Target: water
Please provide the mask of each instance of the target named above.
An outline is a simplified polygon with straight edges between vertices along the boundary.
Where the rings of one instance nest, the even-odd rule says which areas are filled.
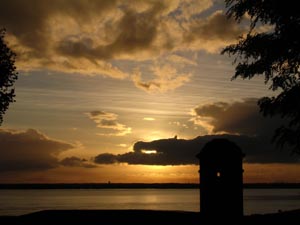
[[[164,210],[174,210],[199,211],[199,189],[60,189],[52,190],[0,190],[0,215],[20,215],[41,210],[54,209],[141,209]],[[280,210],[288,210],[300,208],[300,189],[246,189],[244,192],[244,211],[246,215],[258,213],[271,213]]]

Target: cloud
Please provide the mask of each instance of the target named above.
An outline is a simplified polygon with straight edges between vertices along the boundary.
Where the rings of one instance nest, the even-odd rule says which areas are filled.
[[[71,157],[67,157],[60,161],[60,164],[67,167],[80,167],[89,168],[93,168],[97,167],[96,165],[89,162],[88,161],[88,160],[80,158],[73,156]]]
[[[168,123],[171,125],[175,125],[175,126],[184,128],[188,129],[190,127],[186,124],[178,121],[173,121]]]
[[[142,51],[145,49],[152,50],[152,44],[157,34],[157,27],[159,22],[158,17],[165,7],[163,3],[156,2],[148,9],[142,12],[137,12],[129,8],[124,9],[122,17],[114,24],[116,33],[114,33],[115,37],[111,43],[100,45],[94,44],[90,38],[82,38],[74,41],[72,37],[62,41],[58,47],[58,51],[64,55],[75,57],[84,57],[92,59],[109,59],[118,57],[124,54],[130,54]]]
[[[217,11],[205,19],[201,18],[197,18],[192,21],[186,25],[188,30],[184,35],[184,43],[188,43],[192,48],[199,48],[199,46],[209,52],[217,52],[221,48],[236,41],[238,37],[242,35],[245,31],[239,26],[237,24],[233,19],[228,19],[225,14],[221,11]]]
[[[36,1],[34,0],[23,1],[17,0],[8,1],[2,2],[0,17],[1,24],[9,29],[19,40],[23,45],[35,50],[40,50],[42,54],[45,49],[49,47],[48,43],[52,29],[51,19],[55,18],[55,16],[63,16],[63,18],[59,17],[56,19],[66,19],[70,18],[74,20],[78,23],[82,23],[90,21],[97,15],[110,10],[117,5],[115,0],[91,1],[88,2],[80,0],[64,1],[58,0],[54,0],[50,3],[45,0]],[[66,21],[61,20],[62,24]]]
[[[283,123],[282,119],[276,117],[272,118],[266,118],[261,115],[257,104],[257,99],[253,98],[249,98],[241,101],[231,103],[225,102],[216,102],[199,106],[194,109],[194,116],[193,120],[196,125],[200,125],[210,130],[212,135],[200,136],[191,140],[180,139],[174,138],[157,140],[149,142],[137,142],[134,146],[133,151],[115,155],[110,153],[102,154],[96,156],[94,162],[100,164],[126,163],[131,164],[158,165],[178,165],[199,164],[195,156],[207,142],[215,138],[226,138],[238,144],[246,154],[245,161],[249,163],[300,163],[300,156],[290,155],[291,150],[287,148],[280,150],[275,147],[271,142],[274,130]],[[180,126],[180,123],[173,124]],[[150,152],[154,154],[146,154]]]
[[[198,160],[196,156],[207,142],[215,138],[226,138],[238,144],[246,155],[245,161],[249,163],[298,163],[300,159],[299,156],[290,155],[288,151],[280,151],[273,146],[263,138],[235,135],[208,135],[206,136],[200,136],[194,139],[189,140],[172,138],[173,139],[164,139],[147,142],[137,142],[134,146],[134,151],[116,155],[109,153],[100,154],[94,158],[94,162],[98,164],[108,164],[121,163],[151,165],[180,165],[199,164]],[[147,150],[157,151],[153,154],[146,154]]]
[[[178,55],[173,54],[167,57],[167,59],[171,62],[172,62],[176,64],[183,64],[197,66],[197,63],[194,61]]]
[[[168,139],[163,139],[150,142],[137,142],[134,146],[134,151],[116,155],[112,154],[103,155],[101,154],[95,158],[95,162],[100,164],[105,163],[122,163],[135,164],[158,165],[174,165],[199,164],[195,156],[206,143],[214,138],[226,138],[237,143],[247,155],[245,161],[249,163],[300,163],[300,156],[290,155],[291,150],[287,148],[280,150],[275,147],[271,142],[275,129],[284,123],[282,119],[278,117],[267,118],[262,116],[259,112],[259,108],[257,104],[258,99],[254,98],[248,98],[241,101],[231,103],[225,102],[217,102],[196,107],[193,111],[194,116],[193,120],[195,124],[203,127],[210,131],[211,135],[201,136],[191,140],[177,139],[178,138]],[[148,150],[155,150],[156,154],[146,154]]]
[[[190,17],[195,16],[193,15],[199,14],[208,9],[213,5],[213,1],[211,0],[200,0],[202,1],[194,0],[185,0],[180,2],[180,13],[179,15],[185,19],[190,19]]]
[[[22,70],[39,69],[44,69],[44,68],[66,72],[76,72],[86,74],[100,74],[117,78],[123,78],[128,75],[113,66],[107,61],[111,59],[128,58],[138,53],[139,57],[145,50],[148,55],[160,51],[163,46],[156,46],[153,44],[156,40],[160,22],[162,18],[178,7],[178,2],[174,1],[137,1],[133,0],[129,1],[115,0],[93,0],[89,1],[77,0],[54,0],[50,2],[43,0],[37,1],[33,0],[29,0],[25,3],[19,0],[4,1],[0,10],[0,25],[6,27],[9,33],[8,38],[11,45],[18,55],[18,65]]]
[[[140,71],[137,70],[133,76],[132,75],[132,79],[136,87],[137,87],[148,92],[165,92],[176,89],[177,88],[181,86],[190,81],[191,74],[189,73],[178,74],[177,70],[173,67],[167,64],[166,65],[160,66],[156,66],[152,67],[152,71],[155,77],[154,78],[147,81],[143,81],[142,78]]]
[[[91,36],[94,17],[98,18],[109,14],[116,6],[116,0],[109,1],[105,0],[101,1],[88,1],[76,0],[72,1],[68,0],[64,1],[58,0],[54,0],[50,2],[43,0],[38,1],[30,0],[25,2],[18,0],[7,1],[2,2],[0,12],[0,24],[8,29],[8,40],[13,49],[17,52],[18,58],[17,60],[18,68],[22,70],[43,69],[47,69],[73,73],[74,72],[86,74],[101,74],[111,76],[117,78],[127,77],[125,73],[112,66],[107,62],[105,63],[98,60],[89,60],[85,58],[79,60],[73,57],[65,57],[56,50],[58,42],[70,36],[81,38],[81,34],[86,34],[86,36]],[[95,37],[95,33],[92,37]]]
[[[219,47],[241,33],[233,21],[227,21],[220,11],[205,19],[198,15],[212,6],[214,2],[210,0],[199,1],[195,0],[165,0],[157,1],[147,0],[143,1],[137,0],[54,0],[50,2],[45,0],[27,0],[26,2],[19,0],[2,1],[0,12],[0,24],[8,30],[7,38],[11,47],[16,51],[18,56],[17,62],[19,70],[31,70],[46,69],[71,73],[78,73],[92,75],[101,75],[121,79],[128,78],[130,74],[111,64],[111,59],[136,61],[158,57],[167,52],[178,50],[203,49],[211,52],[215,47],[215,43]],[[156,81],[142,82],[139,87],[146,86],[157,87]],[[214,47],[210,46],[212,42]]]
[[[194,109],[194,113],[196,117],[194,118],[194,122],[199,125],[205,127],[213,133],[219,133],[221,132],[237,134],[253,135],[266,136],[271,137],[274,133],[275,129],[285,122],[279,117],[265,117],[259,112],[259,108],[257,104],[258,99],[254,98],[249,98],[241,101],[231,103],[223,102],[218,102],[199,106]]]
[[[118,115],[113,113],[101,111],[91,111],[93,112],[86,113],[90,119],[94,121],[97,125],[97,127],[103,129],[107,131],[113,131],[111,132],[98,133],[96,134],[103,136],[124,136],[131,133],[131,127],[127,127],[127,126],[118,122]]]
[[[25,131],[21,131],[0,129],[0,155],[1,153],[0,162],[0,172],[13,171],[45,170],[57,167],[59,164],[57,157],[57,155],[63,152],[75,148],[72,144],[57,140],[52,139],[34,129],[29,129]]]
[[[103,153],[95,157],[94,162],[98,164],[113,164],[118,162],[116,158],[117,158],[117,156],[110,153]]]

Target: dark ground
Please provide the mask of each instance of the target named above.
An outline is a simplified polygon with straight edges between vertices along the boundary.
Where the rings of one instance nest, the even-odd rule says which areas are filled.
[[[3,225],[67,225],[74,225],[80,224],[87,225],[116,225],[120,224],[129,225],[188,225],[212,224],[210,223],[205,223],[201,217],[201,213],[181,211],[166,211],[144,210],[47,210],[20,216],[4,216],[0,217],[0,224]],[[242,221],[239,222],[220,220],[215,224],[227,224],[232,225],[236,224],[243,225],[270,225],[274,224],[289,225],[300,225],[300,209],[297,210],[282,212],[271,214],[257,215],[245,216]]]

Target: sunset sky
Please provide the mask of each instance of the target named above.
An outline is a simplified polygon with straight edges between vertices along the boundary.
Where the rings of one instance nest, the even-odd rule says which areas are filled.
[[[288,151],[276,149],[270,142],[274,129],[283,122],[280,118],[262,118],[256,101],[261,97],[274,95],[261,78],[230,81],[234,71],[233,58],[220,54],[222,48],[237,41],[247,30],[247,18],[239,25],[225,17],[224,0],[37,0],[11,0],[1,1],[0,16],[0,27],[6,27],[6,42],[17,54],[16,63],[20,78],[15,82],[16,99],[4,116],[4,121],[0,129],[0,182],[41,182],[45,183],[62,182],[198,182],[198,163],[195,156],[207,141],[224,135],[238,144],[246,154],[244,166],[244,182],[300,182],[300,159]],[[273,28],[264,26],[260,28],[263,32]]]

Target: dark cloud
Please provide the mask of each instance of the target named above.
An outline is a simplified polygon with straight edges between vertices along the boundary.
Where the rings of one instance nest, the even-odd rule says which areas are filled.
[[[159,14],[165,7],[160,1],[153,3],[153,6],[147,10],[142,12],[137,12],[133,10],[129,9],[124,9],[124,14],[118,23],[114,25],[118,33],[115,38],[111,43],[104,45],[99,45],[94,46],[93,41],[89,39],[84,38],[79,40],[73,40],[73,38],[68,38],[62,41],[58,47],[59,52],[64,55],[69,55],[73,57],[84,57],[92,59],[109,59],[122,54],[129,54],[146,49],[150,50],[153,47],[152,44],[156,37],[157,33],[157,29],[159,22]]]
[[[206,40],[231,41],[236,40],[239,36],[243,34],[244,31],[239,27],[233,19],[228,19],[224,13],[220,11],[217,11],[205,20],[201,19],[196,19],[190,24],[188,32],[184,34],[184,38],[186,42],[190,42],[196,40]]]
[[[94,162],[98,164],[111,164],[118,163],[117,158],[117,156],[113,154],[108,153],[104,153],[102,154],[101,154],[95,157]]]
[[[108,59],[123,53],[129,54],[144,49],[149,49],[157,34],[157,27],[159,22],[158,17],[163,10],[168,6],[159,1],[155,2],[148,2],[151,7],[143,12],[136,11],[130,8],[128,2],[122,7],[122,1],[114,0],[92,0],[88,1],[80,0],[52,0],[51,2],[44,0],[31,0],[25,1],[19,0],[1,1],[0,18],[0,25],[6,27],[10,33],[14,35],[22,45],[32,50],[30,54],[44,56],[52,46],[53,42],[53,38],[51,32],[52,26],[51,19],[56,18],[57,22],[65,23],[70,19],[80,26],[88,24],[100,16],[104,17],[112,10],[120,9],[124,13],[118,22],[112,24],[108,23],[107,26],[113,26],[115,32],[109,32],[103,28],[103,32],[110,33],[112,37],[108,37],[108,39],[113,39],[110,44],[100,45],[95,42],[95,37],[88,37],[77,35],[71,32],[61,40],[54,42],[58,43],[56,50],[60,54],[73,57],[82,57],[90,59]],[[66,25],[66,31],[70,28]]]
[[[226,138],[234,142],[241,147],[246,156],[245,161],[249,163],[295,163],[299,162],[300,158],[294,155],[290,155],[288,151],[281,151],[275,148],[269,141],[264,138],[235,135],[208,135],[206,136],[200,136],[194,139],[188,140],[172,138],[174,139],[163,139],[150,142],[137,142],[134,146],[134,151],[116,155],[107,153],[96,156],[94,162],[100,164],[126,163],[131,164],[160,165],[176,165],[199,164],[196,156],[207,142],[215,138]],[[144,150],[154,150],[157,152],[153,154],[146,154]]]
[[[218,102],[199,106],[194,109],[195,114],[198,116],[198,120],[205,118],[210,120],[209,123],[213,128],[213,133],[222,132],[250,135],[255,135],[271,137],[274,133],[275,129],[282,125],[285,122],[279,117],[264,117],[259,111],[259,107],[257,104],[258,99],[254,98],[249,99],[245,99],[239,102],[228,103],[224,102]]]
[[[60,164],[67,167],[78,167],[91,168],[95,168],[96,166],[96,165],[89,162],[88,160],[80,158],[73,156],[71,157],[67,157],[60,161]]]
[[[283,123],[282,119],[274,117],[272,118],[266,118],[261,115],[257,104],[257,99],[244,99],[243,101],[230,103],[222,102],[213,103],[200,106],[194,109],[196,116],[195,123],[204,124],[200,121],[204,119],[208,125],[213,127],[213,133],[224,132],[232,134],[200,136],[191,140],[175,139],[165,139],[148,142],[137,142],[134,146],[134,151],[116,155],[110,154],[100,154],[95,158],[95,162],[100,164],[107,163],[121,163],[136,164],[159,165],[170,165],[199,164],[195,156],[207,142],[215,138],[226,138],[238,144],[247,156],[245,161],[249,163],[295,163],[299,162],[299,157],[290,155],[291,150],[287,149],[278,150],[271,140],[275,129]],[[144,150],[155,150],[157,154],[146,154]]]
[[[89,112],[90,116],[92,117],[96,117],[100,115],[106,115],[106,112],[97,110]]]
[[[51,34],[48,29],[50,28],[49,19],[53,16],[62,14],[73,18],[79,23],[87,22],[93,19],[94,16],[112,8],[116,5],[116,0],[104,0],[100,1],[96,0],[91,0],[87,2],[83,0],[51,0],[51,2],[44,0],[29,0],[25,1],[19,0],[11,0],[7,1],[1,1],[0,16],[0,24],[8,29],[11,33],[15,35],[23,45],[36,50],[35,53],[39,51],[43,54],[48,45],[48,41]]]
[[[212,6],[212,0],[201,1],[191,1],[113,0],[29,0],[25,1],[19,0],[1,1],[0,16],[0,27],[4,27],[8,30],[7,40],[18,56],[18,68],[24,70],[47,69],[71,73],[75,72],[83,74],[100,74],[117,78],[126,78],[130,75],[110,63],[110,59],[129,60],[151,59],[155,56],[161,55],[167,51],[180,50],[196,50],[203,49],[208,51],[222,47],[229,40],[233,40],[241,32],[233,21],[228,21],[221,12],[214,13],[208,18],[202,18],[193,16]],[[140,87],[147,89],[160,89],[156,80],[147,82],[140,81]],[[176,17],[176,11],[182,14],[184,21]],[[218,39],[218,43],[207,43]],[[193,43],[198,40],[204,43]]]
[[[19,132],[21,131],[6,130],[0,129],[0,155],[1,153],[0,162],[0,172],[11,171],[16,171],[41,170],[45,170],[57,167],[59,164],[58,160],[56,156],[60,153],[67,150],[74,148],[72,144],[48,138],[48,137],[41,133],[33,129],[29,129],[26,131]]]

